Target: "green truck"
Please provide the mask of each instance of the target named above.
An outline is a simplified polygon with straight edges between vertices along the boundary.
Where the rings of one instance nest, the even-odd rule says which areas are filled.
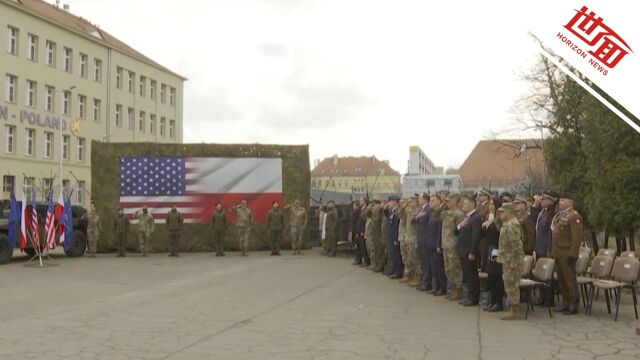
[[[82,206],[72,205],[72,220],[73,224],[72,241],[72,246],[69,250],[65,250],[66,255],[70,257],[79,257],[84,255],[87,243],[86,233],[87,221],[81,217],[87,212]],[[9,201],[5,200],[0,201],[0,264],[5,264],[11,261],[14,249],[9,240],[8,235]],[[44,226],[48,204],[46,203],[36,203],[35,207],[38,214],[39,224],[40,239],[44,239]],[[35,255],[35,250],[32,246],[32,244],[28,242],[25,252],[29,257]],[[20,230],[19,225],[16,229],[16,233],[19,234]],[[56,235],[56,245],[59,245],[59,240]],[[31,203],[26,207],[31,208]],[[18,206],[21,207],[20,201]]]

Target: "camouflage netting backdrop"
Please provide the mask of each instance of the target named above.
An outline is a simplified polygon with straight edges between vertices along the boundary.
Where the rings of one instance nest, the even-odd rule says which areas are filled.
[[[217,157],[249,157],[282,158],[283,192],[285,203],[289,203],[298,198],[309,215],[310,187],[310,175],[308,145],[292,146],[252,144],[167,144],[145,143],[103,143],[93,141],[92,146],[92,198],[101,217],[102,230],[98,243],[98,250],[102,252],[115,250],[115,243],[112,230],[120,195],[120,156],[148,156]],[[185,224],[180,243],[180,251],[213,251],[213,242],[209,224]],[[255,224],[250,239],[251,250],[268,248],[268,235],[264,224]],[[164,224],[157,224],[151,240],[153,252],[167,252],[168,235]],[[237,236],[234,227],[229,225],[224,249],[238,250]],[[127,250],[138,250],[137,225],[132,225],[128,237]],[[284,231],[282,247],[289,248],[291,244],[288,231]],[[304,244],[308,244],[308,228],[305,232]]]

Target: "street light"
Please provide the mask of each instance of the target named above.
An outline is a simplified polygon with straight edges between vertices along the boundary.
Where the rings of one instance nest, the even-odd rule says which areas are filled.
[[[63,168],[63,134],[62,130],[63,126],[63,106],[60,106],[60,116],[58,126],[59,124],[59,165],[60,187],[60,191],[64,190],[63,189],[63,172],[62,174]],[[65,90],[61,90],[61,100],[64,101],[63,97],[65,92],[71,92],[77,87],[74,85],[69,88]],[[72,100],[70,94],[69,103],[69,111],[71,114],[71,106]]]

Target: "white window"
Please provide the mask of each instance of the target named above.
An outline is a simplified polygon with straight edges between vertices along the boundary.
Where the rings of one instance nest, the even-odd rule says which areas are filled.
[[[29,128],[25,129],[25,155],[32,156],[34,155],[35,151],[35,129],[27,129]]]
[[[139,132],[143,133],[145,130],[146,114],[144,111],[140,111],[139,116]]]
[[[93,102],[93,119],[95,122],[99,122],[101,118],[101,100],[97,99],[94,99]]]
[[[85,195],[84,191],[86,184],[86,182],[84,181],[78,181],[77,198],[77,203],[81,205],[84,205],[84,201]]]
[[[5,81],[5,99],[7,102],[14,103],[16,102],[17,92],[17,77],[9,74],[6,74]]]
[[[141,97],[145,97],[146,95],[146,77],[142,76],[140,76],[139,85],[139,94]]]
[[[45,99],[45,110],[49,112],[54,112],[55,110],[54,104],[55,98],[55,88],[51,86],[47,85],[45,87],[46,98]]]
[[[121,67],[117,67],[116,72],[116,86],[118,89],[122,89],[122,82],[123,70]]]
[[[165,84],[161,84],[160,97],[161,103],[166,103],[166,86]]]
[[[37,61],[38,49],[38,36],[37,36],[33,34],[28,34],[28,47],[27,58],[32,61]]]
[[[4,175],[3,178],[3,192],[7,193],[11,193],[15,191],[15,176],[9,175]]]
[[[99,59],[95,58],[94,61],[94,78],[93,80],[97,82],[101,82],[102,80],[102,61]]]
[[[129,130],[133,130],[134,128],[134,109],[132,108],[128,108],[127,115],[127,127]]]
[[[53,146],[54,138],[53,140],[54,134],[51,132],[45,132],[44,137],[44,154],[43,154],[45,158],[51,158],[53,155]]]
[[[46,65],[53,67],[55,67],[56,51],[56,43],[49,40],[47,40],[46,43],[46,48],[47,54],[46,61]]]
[[[62,142],[62,156],[63,160],[69,160],[69,152],[70,140],[70,136],[68,135],[63,135]]]
[[[156,91],[157,84],[155,80],[151,80],[150,83],[150,99],[155,101]]]
[[[29,201],[34,198],[36,193],[36,189],[35,185],[36,185],[35,181],[35,177],[27,177],[25,180],[25,195],[27,200]]]
[[[53,178],[44,178],[42,179],[43,189],[44,190],[42,193],[43,201],[48,201],[48,199],[47,197],[50,190],[52,190],[53,186]]]
[[[15,126],[7,125],[5,125],[5,149],[4,149],[6,153],[14,153],[15,145],[15,136],[16,130]]]
[[[82,77],[86,78],[88,74],[87,68],[88,64],[88,56],[85,54],[80,53],[80,64],[79,75]]]
[[[85,158],[85,142],[86,142],[85,138],[78,138],[77,153],[77,159],[79,162],[83,162]]]
[[[62,107],[63,114],[68,116],[70,115],[71,103],[71,92],[69,91],[64,91],[63,94],[63,100]]]
[[[18,54],[18,42],[19,30],[16,28],[8,25],[7,30],[7,52],[11,54],[16,55]]]
[[[117,127],[121,127],[122,125],[122,109],[123,109],[122,105],[118,104],[116,104],[115,119],[115,123]]]
[[[173,107],[175,107],[176,103],[176,89],[174,88],[170,88],[170,105]]]
[[[35,107],[36,105],[37,93],[37,84],[35,81],[27,80],[27,91],[26,106],[31,107]]]
[[[149,132],[151,134],[155,134],[156,120],[156,115],[152,114],[150,115]]]
[[[135,73],[130,71],[128,73],[128,90],[130,93],[134,93],[135,81]]]
[[[161,137],[164,137],[165,135],[166,119],[165,117],[161,117],[159,131]]]
[[[85,119],[86,117],[86,96],[84,95],[78,95],[78,117],[82,119]]]
[[[63,70],[67,72],[71,72],[72,70],[72,49],[68,48],[65,47],[63,51],[64,55],[63,62]]]
[[[174,139],[176,134],[175,133],[175,120],[170,120],[169,125],[169,137],[170,139]]]

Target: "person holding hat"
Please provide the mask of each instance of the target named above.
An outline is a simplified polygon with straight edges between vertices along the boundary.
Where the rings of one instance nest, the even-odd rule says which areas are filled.
[[[512,203],[503,203],[498,212],[501,223],[499,241],[499,248],[497,257],[497,261],[502,264],[502,276],[504,283],[504,287],[510,307],[509,311],[501,316],[501,320],[512,320],[520,318],[520,295],[519,284],[521,277],[521,270],[524,258],[522,234],[522,229],[515,215],[515,211]]]
[[[552,253],[556,261],[558,278],[558,281],[563,299],[563,306],[558,310],[565,315],[572,315],[577,314],[579,305],[578,289],[575,266],[579,251],[580,246],[583,240],[584,233],[582,216],[574,209],[574,201],[572,195],[568,194],[564,194],[560,196],[558,207],[559,211],[554,217],[551,224],[552,234]]]
[[[117,253],[117,257],[125,257],[125,251],[128,232],[130,223],[128,218],[124,215],[124,208],[119,208],[115,219],[114,220],[114,231],[115,241]]]
[[[536,238],[535,229],[535,225],[529,216],[527,199],[519,195],[517,195],[513,201],[513,205],[516,213],[516,217],[521,225],[523,232],[523,250],[526,255],[532,255],[535,245]]]
[[[277,200],[272,201],[272,209],[268,211],[266,225],[269,232],[270,238],[271,256],[279,256],[281,255],[279,250],[282,237],[282,233],[284,228],[284,216],[282,211]]]

